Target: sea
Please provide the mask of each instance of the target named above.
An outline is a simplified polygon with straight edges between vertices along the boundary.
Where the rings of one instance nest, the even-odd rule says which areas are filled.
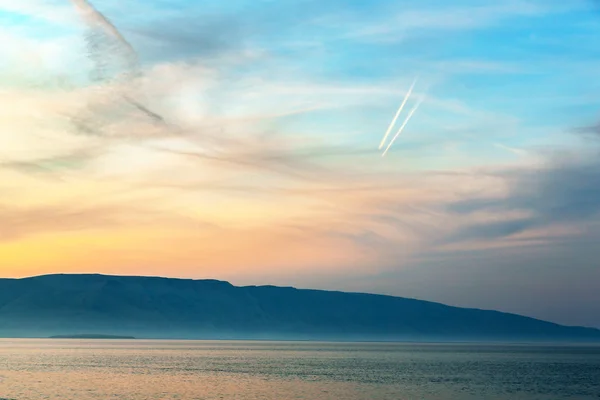
[[[236,341],[73,340],[69,339],[0,339],[0,398],[15,400],[66,399],[86,400],[91,399],[201,399],[280,400],[293,399],[316,400],[334,399],[339,400],[405,400],[424,399],[445,400],[490,399],[600,399],[600,346],[582,345],[478,344],[356,343]]]

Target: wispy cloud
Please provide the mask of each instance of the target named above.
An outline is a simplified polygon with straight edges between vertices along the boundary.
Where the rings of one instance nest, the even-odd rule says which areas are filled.
[[[498,148],[509,152],[514,154],[518,156],[523,156],[529,154],[526,150],[509,146],[499,143],[494,143],[493,145]]]
[[[553,12],[553,8],[546,3],[537,1],[506,1],[508,2],[481,5],[481,3],[463,2],[456,4],[438,3],[431,7],[415,8],[408,7],[404,4],[398,4],[397,10],[387,10],[386,16],[365,26],[359,27],[357,18],[355,30],[348,37],[368,40],[393,41],[402,40],[415,35],[438,33],[444,33],[450,31],[465,31],[474,30],[496,26],[508,19],[528,17],[538,17]],[[348,23],[346,19],[340,23]]]
[[[525,168],[506,174],[505,179],[508,186],[508,193],[504,196],[466,199],[449,204],[449,209],[463,216],[468,222],[468,216],[478,212],[488,212],[502,214],[518,211],[526,214],[526,216],[502,221],[498,221],[469,224],[452,234],[447,240],[453,241],[476,240],[491,240],[503,238],[530,230],[552,227],[557,224],[574,224],[583,225],[595,221],[600,215],[600,166],[597,150],[585,155],[581,153],[565,158],[550,159],[542,168]]]

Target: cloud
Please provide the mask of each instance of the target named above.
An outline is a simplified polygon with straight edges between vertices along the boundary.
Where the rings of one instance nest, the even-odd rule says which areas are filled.
[[[240,16],[207,16],[203,18],[181,15],[176,17],[165,17],[150,25],[131,26],[125,30],[137,43],[141,53],[145,55],[145,61],[150,62],[179,61],[177,60],[201,57],[205,58],[221,56],[235,50],[240,51],[245,47],[244,42],[245,34],[248,27],[248,21]]]
[[[30,235],[49,234],[59,234],[67,232],[104,229],[136,224],[146,224],[155,223],[159,213],[142,210],[121,204],[115,205],[76,205],[69,203],[67,204],[47,205],[36,207],[20,207],[9,205],[0,206],[0,242],[11,241]]]
[[[101,155],[102,149],[98,147],[88,147],[79,149],[67,153],[45,158],[39,158],[29,161],[12,161],[0,162],[0,168],[13,170],[28,174],[45,174],[55,178],[60,178],[62,172],[76,170],[81,170],[87,167],[90,162]]]
[[[557,225],[576,225],[583,226],[600,218],[600,149],[597,140],[588,151],[579,151],[575,154],[555,155],[548,158],[542,166],[521,168],[516,170],[500,172],[500,176],[507,186],[507,193],[499,196],[467,198],[447,204],[448,210],[466,221],[461,228],[444,240],[451,242],[480,239],[485,240],[501,239],[531,230],[551,227]],[[493,221],[469,223],[469,217],[479,213],[489,213],[501,216],[516,212],[526,215],[515,218],[505,217],[503,221]]]
[[[36,0],[27,0],[16,2],[9,0],[0,0],[0,11],[15,13],[21,15],[63,26],[71,23],[73,14],[70,10],[69,6],[64,2],[56,0],[48,0],[44,1]]]
[[[147,69],[131,84],[127,81],[104,82],[87,87],[49,91],[45,90],[11,91],[4,94],[12,99],[13,110],[6,113],[11,117],[2,124],[19,129],[26,125],[33,137],[43,135],[35,138],[35,144],[44,154],[36,159],[31,144],[14,139],[12,160],[5,157],[3,167],[27,171],[64,172],[71,166],[81,174],[94,172],[115,149],[127,146],[138,154],[162,153],[179,157],[187,167],[180,163],[178,168],[190,168],[189,161],[196,160],[215,168],[255,170],[298,178],[333,182],[348,179],[356,168],[345,166],[333,167],[337,159],[376,154],[368,144],[353,144],[340,135],[337,143],[314,133],[295,132],[287,126],[286,119],[301,119],[304,115],[332,108],[340,108],[364,101],[364,95],[386,96],[394,92],[382,86],[357,86],[329,84],[273,82],[264,84],[264,77],[257,81],[254,75],[234,86],[202,65],[166,63]],[[213,112],[208,108],[227,103],[224,113]],[[15,157],[17,145],[28,150],[24,157]],[[190,112],[178,105],[183,100],[195,109]],[[214,89],[220,89],[217,102],[209,94]],[[53,140],[40,140],[46,134],[53,136]],[[10,152],[11,147],[9,142],[4,151]],[[63,162],[77,158],[77,163]],[[205,115],[196,111],[206,109]]]
[[[195,24],[183,12],[169,17],[157,24],[145,24],[134,18],[123,23],[126,32],[141,34],[168,47],[173,44],[184,46],[178,51],[187,62],[164,62],[172,57],[165,57],[160,63],[149,65],[133,80],[109,80],[46,97],[43,103],[32,101],[26,105],[45,122],[56,120],[56,131],[62,129],[59,137],[67,143],[81,141],[86,145],[73,148],[56,143],[40,157],[15,157],[3,163],[4,168],[59,176],[70,170],[80,178],[96,179],[100,176],[139,182],[141,191],[155,183],[158,188],[169,186],[183,190],[253,190],[257,193],[274,188],[288,195],[303,193],[299,185],[318,185],[323,191],[354,187],[369,187],[368,180],[387,169],[375,172],[348,160],[373,155],[368,144],[354,144],[342,135],[333,138],[326,128],[319,132],[311,132],[305,128],[307,114],[316,120],[320,112],[368,106],[392,98],[398,91],[390,88],[389,83],[371,84],[326,83],[309,76],[288,76],[293,70],[256,60],[255,68],[270,67],[264,71],[249,69],[246,74],[240,74],[238,61],[219,59],[217,64],[204,63],[196,57],[204,54],[202,48],[196,49],[192,36],[209,37],[208,31],[224,32],[223,40],[216,40],[213,49],[226,52],[248,45],[244,39],[250,31],[254,41],[263,34],[281,28],[287,29],[286,40],[293,39],[293,31],[300,27],[287,22],[295,21],[318,32],[332,16],[330,7],[310,2],[303,15],[277,21],[270,19],[274,10],[260,9],[243,18],[234,12],[224,12]],[[537,15],[548,11],[539,2],[511,3],[491,7],[459,7],[451,9],[451,18],[442,9],[400,10],[397,16],[407,29],[422,30],[471,29],[504,17]],[[515,220],[506,226],[497,221],[482,231],[486,237],[502,237],[541,223],[549,212],[531,219]],[[432,98],[432,106],[471,116],[478,114],[459,102]],[[349,8],[343,16],[346,22],[331,25],[332,30],[345,29],[351,16],[361,11],[358,6]],[[205,179],[188,179],[198,169],[215,173],[218,178],[208,184]],[[100,58],[119,57],[109,49],[96,49]],[[476,228],[466,227],[458,236],[470,237],[478,234]],[[391,211],[387,216],[375,215],[376,219],[399,220]],[[257,179],[257,185],[238,182],[251,176]],[[509,186],[519,187],[521,181],[506,177]],[[523,196],[522,203],[539,200],[532,194]],[[500,211],[521,210],[524,206],[515,204]],[[161,176],[174,176],[168,184],[161,180]],[[539,190],[553,190],[551,181]],[[474,207],[468,199],[462,208]],[[398,178],[395,174],[387,176],[389,181]],[[498,198],[489,198],[488,203],[498,202]],[[427,148],[427,143],[415,148]],[[379,195],[373,194],[374,204]]]
[[[584,138],[593,140],[600,139],[600,122],[597,123],[583,128],[578,129],[577,132],[583,136]]]
[[[547,4],[539,1],[509,1],[501,3],[481,5],[481,3],[465,1],[449,5],[439,3],[412,9],[404,4],[399,4],[397,9],[392,8],[379,15],[377,19],[361,23],[359,16],[352,21],[354,26],[350,34],[345,35],[349,38],[380,42],[399,41],[424,35],[446,35],[454,33],[492,28],[500,25],[502,21],[509,19],[540,17],[555,10]],[[348,17],[345,15],[338,18],[332,17],[334,21],[338,20],[340,24],[348,25]]]

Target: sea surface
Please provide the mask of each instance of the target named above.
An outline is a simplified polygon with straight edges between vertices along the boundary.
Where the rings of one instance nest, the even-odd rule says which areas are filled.
[[[491,399],[600,399],[600,347],[586,346],[443,344],[346,343],[231,341],[54,340],[0,339],[0,398],[20,400],[61,399],[214,399],[275,400],[296,399],[315,400],[334,399],[338,400]]]

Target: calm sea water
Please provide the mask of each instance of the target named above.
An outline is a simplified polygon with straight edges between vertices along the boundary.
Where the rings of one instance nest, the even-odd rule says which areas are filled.
[[[0,398],[20,400],[33,399],[215,399],[274,400],[297,399],[316,400],[331,399],[350,400],[453,399],[600,399],[600,347],[569,346],[482,345],[390,344],[287,342],[52,340],[0,340]]]

